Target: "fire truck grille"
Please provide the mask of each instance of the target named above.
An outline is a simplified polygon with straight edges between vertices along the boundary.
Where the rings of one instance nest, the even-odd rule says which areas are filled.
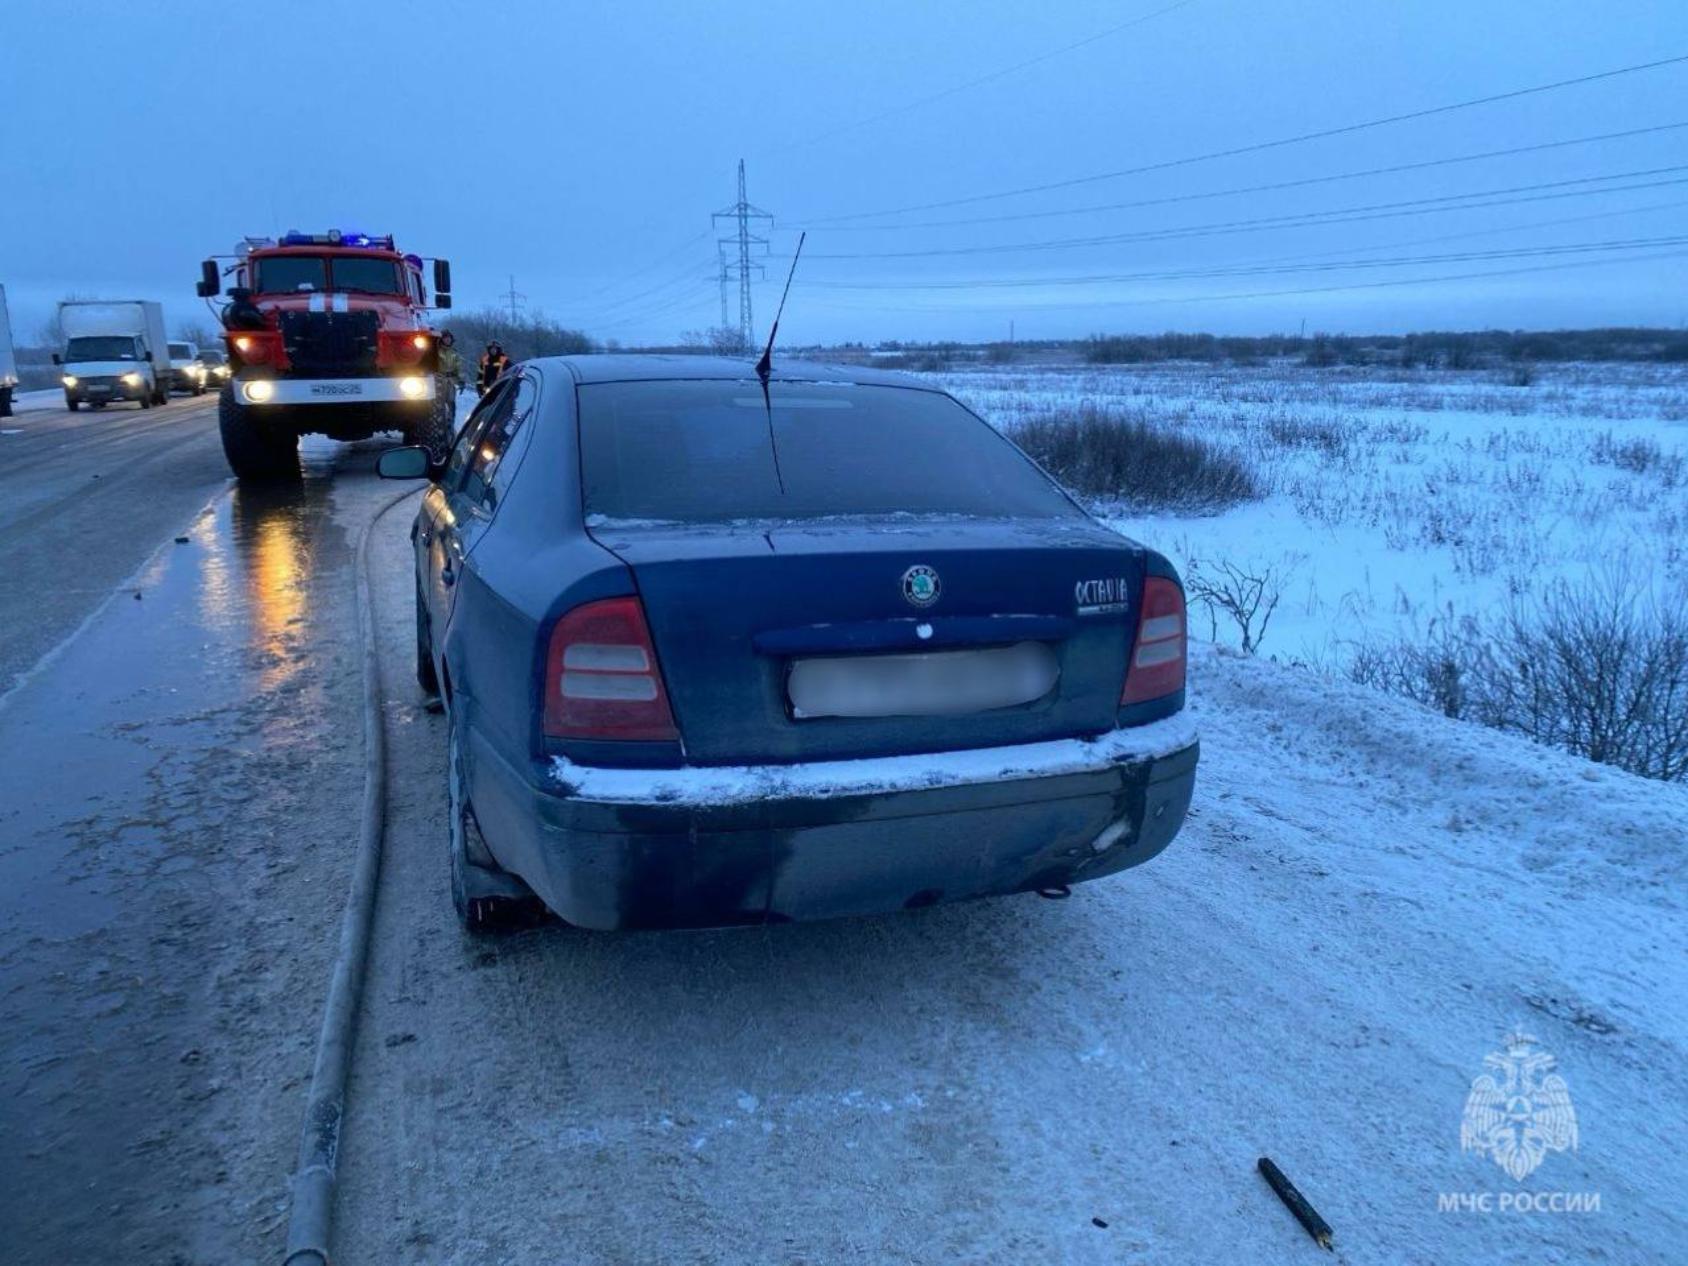
[[[376,372],[378,316],[373,312],[286,312],[281,315],[280,326],[287,357],[294,373],[303,376],[326,377],[367,375]]]

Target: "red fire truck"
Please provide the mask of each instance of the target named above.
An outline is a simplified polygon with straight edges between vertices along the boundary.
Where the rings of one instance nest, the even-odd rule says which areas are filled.
[[[348,442],[391,430],[442,455],[450,445],[455,415],[455,383],[439,372],[437,336],[428,321],[428,310],[450,308],[450,269],[445,259],[433,260],[433,300],[426,294],[422,258],[398,252],[392,237],[333,230],[322,234],[290,232],[279,239],[245,237],[229,264],[205,260],[197,292],[206,299],[221,294],[225,276],[232,279],[222,317],[232,375],[220,392],[219,424],[226,457],[237,478],[256,482],[298,474],[298,438],[313,433]]]

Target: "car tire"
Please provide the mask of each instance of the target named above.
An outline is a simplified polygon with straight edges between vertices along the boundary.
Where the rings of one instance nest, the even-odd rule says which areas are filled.
[[[149,393],[138,398],[137,403],[142,410],[146,410],[152,408],[155,402],[154,397]]]
[[[0,386],[0,418],[8,418],[13,416],[12,399],[14,389],[10,386]]]
[[[226,458],[235,476],[242,481],[256,483],[281,481],[299,478],[298,439],[292,433],[264,428],[256,411],[236,401],[233,386],[222,389],[219,401],[219,430]]]
[[[66,396],[66,410],[72,412],[76,412],[80,410],[82,402],[79,400]]]
[[[471,850],[490,860],[466,793],[461,728],[455,711],[448,706],[448,845],[452,902],[462,926],[471,934],[483,934],[530,925],[543,916],[543,906],[525,888],[514,875],[470,860]]]
[[[431,633],[431,621],[420,584],[416,588],[415,606],[416,642],[416,680],[422,691],[430,697],[439,695],[439,683],[432,656]]]

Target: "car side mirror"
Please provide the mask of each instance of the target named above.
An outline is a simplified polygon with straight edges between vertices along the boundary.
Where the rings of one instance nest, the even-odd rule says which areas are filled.
[[[438,294],[449,295],[452,289],[450,265],[448,260],[441,259],[435,259],[433,267],[434,289]]]
[[[432,306],[437,309],[450,309],[452,306],[452,296],[448,293],[436,291],[434,302]]]
[[[63,363],[60,353],[54,352],[51,357],[52,363],[56,366],[60,365]]]
[[[385,479],[402,479],[435,478],[440,470],[435,465],[428,450],[421,446],[410,445],[388,449],[380,454],[377,461],[377,475]]]
[[[199,297],[206,298],[217,296],[221,292],[220,277],[217,266],[214,260],[207,259],[202,262],[201,269],[201,278],[196,288]]]

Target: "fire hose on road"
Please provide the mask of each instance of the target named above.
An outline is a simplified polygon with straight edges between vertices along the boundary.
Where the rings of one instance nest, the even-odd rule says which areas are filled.
[[[374,529],[387,512],[419,490],[409,489],[385,501],[360,531],[355,550],[356,614],[362,646],[363,710],[365,757],[363,801],[357,851],[324,1013],[294,1176],[284,1266],[329,1266],[329,1240],[347,1083],[356,1036],[356,1020],[364,983],[382,859],[386,801],[386,750],[376,631],[368,562],[368,545]]]

